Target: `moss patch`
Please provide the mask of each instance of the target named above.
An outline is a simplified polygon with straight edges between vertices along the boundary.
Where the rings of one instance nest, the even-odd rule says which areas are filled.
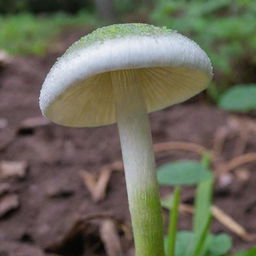
[[[173,31],[172,30],[165,27],[157,27],[152,25],[140,23],[132,23],[128,24],[119,24],[107,26],[100,28],[97,29],[91,33],[83,37],[72,45],[66,52],[66,53],[70,53],[76,50],[87,47],[95,43],[102,43],[107,40],[118,38],[122,38],[130,36],[152,36],[165,35],[169,34]]]

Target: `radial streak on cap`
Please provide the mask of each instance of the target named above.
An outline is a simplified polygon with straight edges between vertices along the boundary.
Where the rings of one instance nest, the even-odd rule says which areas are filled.
[[[155,111],[183,101],[195,95],[205,89],[212,76],[212,68],[208,57],[195,42],[171,30],[144,24],[124,24],[120,25],[114,25],[99,29],[83,38],[68,49],[66,53],[58,60],[49,73],[43,85],[40,98],[40,107],[45,116],[52,121],[62,125],[77,127],[98,126],[109,124],[116,122],[116,117],[111,78],[110,77],[111,71],[135,69],[139,76],[143,78],[140,85],[143,91],[148,112]]]

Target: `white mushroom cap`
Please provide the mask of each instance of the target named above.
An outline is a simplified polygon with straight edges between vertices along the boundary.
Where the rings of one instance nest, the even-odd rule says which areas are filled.
[[[155,111],[183,101],[197,94],[206,88],[212,77],[212,68],[211,63],[207,55],[196,43],[184,36],[174,31],[145,24],[122,24],[103,27],[84,37],[70,47],[62,57],[57,61],[48,74],[42,87],[40,98],[40,107],[44,115],[54,122],[62,125],[75,127],[98,126],[110,124],[116,122],[115,103],[112,90],[111,71],[134,69],[138,75],[138,84],[142,89],[148,112]]]

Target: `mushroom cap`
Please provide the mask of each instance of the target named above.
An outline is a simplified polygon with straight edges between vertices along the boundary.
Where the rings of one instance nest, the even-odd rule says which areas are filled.
[[[49,119],[58,124],[74,127],[100,126],[116,122],[115,100],[113,94],[111,76],[112,71],[133,69],[138,76],[138,86],[141,86],[148,112],[155,111],[183,101],[197,94],[206,88],[212,77],[212,68],[210,60],[204,51],[193,41],[175,31],[146,24],[119,24],[101,28],[82,38],[71,46],[62,57],[58,59],[48,74],[43,84],[40,96],[40,107],[43,114]]]

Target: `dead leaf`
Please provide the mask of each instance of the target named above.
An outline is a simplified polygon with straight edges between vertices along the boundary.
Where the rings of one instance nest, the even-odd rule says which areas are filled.
[[[28,165],[26,161],[4,161],[0,162],[0,179],[15,178],[23,178],[25,177]]]

